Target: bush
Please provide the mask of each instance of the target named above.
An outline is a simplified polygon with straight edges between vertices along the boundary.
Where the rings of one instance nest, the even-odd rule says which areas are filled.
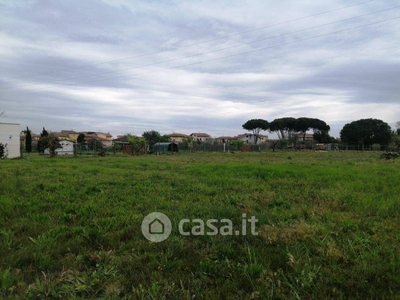
[[[1,157],[2,159],[5,154],[5,147],[1,142],[0,145],[0,159]]]

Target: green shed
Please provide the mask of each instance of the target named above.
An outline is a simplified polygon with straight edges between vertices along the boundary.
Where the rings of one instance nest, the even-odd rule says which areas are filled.
[[[160,143],[155,143],[153,146],[153,153],[161,153],[174,152],[178,152],[178,144],[177,144],[173,142],[164,142],[162,143],[158,142]]]

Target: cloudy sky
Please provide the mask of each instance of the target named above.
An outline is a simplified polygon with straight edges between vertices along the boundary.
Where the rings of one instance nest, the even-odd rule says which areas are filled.
[[[336,137],[345,123],[362,118],[379,118],[393,126],[400,118],[400,4],[398,0],[288,0],[276,1],[254,0],[145,1],[123,0],[36,0],[0,0],[0,112],[5,111],[0,121],[21,123],[21,130],[28,126],[37,134],[44,125],[49,130],[73,129],[77,131],[106,131],[116,135],[124,133],[140,134],[144,131],[154,129],[163,133],[180,132],[188,134],[195,132],[207,132],[213,136],[243,133],[241,125],[250,118],[262,118],[269,121],[282,117],[310,117],[323,119],[332,127],[331,134]]]

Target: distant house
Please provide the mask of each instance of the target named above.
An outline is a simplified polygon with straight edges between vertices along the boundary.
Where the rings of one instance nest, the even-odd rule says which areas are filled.
[[[315,135],[306,133],[305,135],[300,133],[300,134],[297,135],[297,139],[301,141],[303,141],[304,138],[304,141],[310,141],[314,140],[314,136]]]
[[[61,140],[59,143],[61,147],[56,149],[56,151],[55,149],[56,155],[73,155],[74,153],[74,143],[71,141],[65,140]],[[44,154],[50,154],[50,152],[49,148],[47,148],[44,150]]]
[[[61,141],[62,140],[67,140],[69,139],[69,135],[67,133],[63,132],[51,132],[52,135],[56,137]]]
[[[180,143],[185,139],[191,137],[188,135],[180,133],[175,133],[175,132],[171,134],[168,134],[168,135],[171,139],[171,141],[176,143]]]
[[[99,138],[99,139],[104,146],[107,147],[112,147],[113,143],[112,139],[106,138]]]
[[[212,139],[210,135],[206,133],[192,133],[191,135],[190,133],[190,137],[191,137],[195,140],[193,141],[204,142],[211,142]]]
[[[61,133],[64,134],[68,136],[68,140],[69,140],[73,142],[77,142],[77,141],[79,134],[80,133],[73,131],[75,130],[61,130]]]
[[[72,130],[62,130],[59,132],[51,132],[52,135],[56,137],[61,141],[62,140],[68,140],[74,142],[76,142],[79,135],[79,133]],[[26,130],[22,131],[21,130],[20,136],[21,138],[21,142],[25,143],[26,131]],[[35,134],[31,132],[32,140],[33,142],[37,142],[40,137],[40,136]]]
[[[112,135],[109,133],[95,132],[80,132],[83,133],[85,135],[85,139],[84,137],[86,143],[90,143],[96,140],[96,142],[100,142],[104,147],[110,147],[114,144],[113,143]]]
[[[118,135],[115,139],[111,140],[115,143],[128,143],[127,135]]]
[[[247,144],[255,144],[255,136],[251,133],[247,133],[243,134],[239,134],[238,136],[236,136],[237,139],[242,141]],[[257,144],[262,144],[267,142],[268,140],[268,136],[263,135],[259,135],[257,142]]]
[[[95,133],[100,139],[112,141],[112,135],[110,133],[97,132]]]
[[[253,143],[254,145],[254,140],[251,139],[251,134],[240,134],[236,136],[237,139],[244,142],[245,143]]]
[[[266,135],[260,135],[259,137],[259,141],[260,143],[264,143],[268,142],[268,136]]]
[[[2,143],[5,147],[5,152],[4,157],[9,158],[15,158],[20,157],[20,124],[12,123],[0,123],[0,143]]]

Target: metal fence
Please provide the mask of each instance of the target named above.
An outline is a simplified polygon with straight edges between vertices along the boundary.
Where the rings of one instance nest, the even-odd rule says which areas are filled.
[[[373,145],[368,147],[364,147],[361,145],[350,145],[342,143],[337,144],[323,144],[307,143],[294,146],[295,145],[280,144],[272,140],[258,145],[246,144],[240,146],[227,143],[208,143],[181,144],[178,145],[178,152],[183,153],[210,152],[250,152],[273,151],[370,151],[393,152],[400,152],[400,148],[395,145]],[[106,155],[117,155],[130,154],[126,150],[124,154],[123,147],[125,145],[115,145],[108,147],[97,148],[97,147],[90,148],[86,146],[75,145],[75,151],[76,155],[81,156]],[[32,148],[32,153],[37,153],[37,149],[34,145]],[[21,153],[27,154],[23,146],[21,146]],[[143,149],[139,154],[144,154],[147,152]]]

